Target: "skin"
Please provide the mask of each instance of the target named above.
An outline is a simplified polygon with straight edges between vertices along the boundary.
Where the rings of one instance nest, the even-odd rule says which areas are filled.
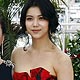
[[[48,34],[48,26],[49,28],[48,24],[49,24],[48,20],[45,20],[41,14],[40,9],[37,7],[33,7],[29,8],[27,13],[26,14],[26,18],[25,23],[27,32],[32,36],[32,46],[31,44],[28,48],[27,46],[27,51],[24,51],[23,48],[19,48],[14,50],[12,54],[12,58],[11,56],[13,63],[14,61],[15,66],[14,71],[17,72],[27,72],[31,77],[30,73],[30,69],[31,70],[35,68],[41,67],[45,69],[50,72],[51,75],[56,76],[57,76],[57,80],[73,80],[73,70],[71,60],[68,55],[67,55],[64,53],[59,49],[50,41]]]
[[[0,45],[3,43],[4,39],[4,35],[2,34],[1,23],[0,26]],[[0,64],[4,63],[3,62],[3,61],[0,56]]]
[[[3,36],[1,27],[1,23],[0,26],[0,45],[1,45],[3,40]]]

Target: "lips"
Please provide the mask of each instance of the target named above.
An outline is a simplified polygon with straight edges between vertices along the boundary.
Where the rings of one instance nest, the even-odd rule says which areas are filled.
[[[40,28],[39,30],[31,30],[35,33],[39,33],[37,32],[41,31]]]

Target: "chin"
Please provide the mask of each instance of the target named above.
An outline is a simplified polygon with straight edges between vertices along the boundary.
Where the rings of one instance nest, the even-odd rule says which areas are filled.
[[[40,39],[41,37],[42,36],[36,35],[31,37],[34,39]]]

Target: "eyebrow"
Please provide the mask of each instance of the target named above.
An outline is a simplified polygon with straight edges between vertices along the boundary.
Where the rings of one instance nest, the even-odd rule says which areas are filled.
[[[26,15],[26,17],[33,17],[30,15]]]
[[[31,15],[26,15],[26,17],[34,17]],[[43,15],[38,15],[38,17],[42,16]]]

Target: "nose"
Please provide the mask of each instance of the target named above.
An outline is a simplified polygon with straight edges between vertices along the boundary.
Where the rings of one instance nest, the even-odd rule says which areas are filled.
[[[34,19],[33,23],[33,27],[38,27],[38,20],[36,19]]]

